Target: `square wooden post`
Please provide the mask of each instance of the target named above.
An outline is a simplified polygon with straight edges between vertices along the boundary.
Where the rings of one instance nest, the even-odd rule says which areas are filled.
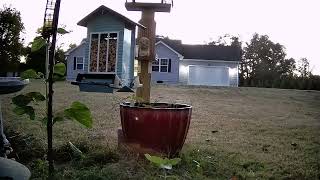
[[[144,100],[144,102],[150,102],[150,93],[151,87],[150,89],[151,77],[151,64],[155,59],[155,41],[156,23],[154,19],[155,12],[170,12],[171,8],[171,4],[159,3],[137,3],[134,1],[132,2],[128,2],[125,4],[128,11],[141,11],[142,15],[141,20],[138,22],[147,28],[145,29],[139,28],[138,33],[138,42],[141,38],[145,38],[149,40],[149,55],[142,57],[138,56],[138,60],[140,61],[140,65],[141,71],[138,75],[143,86],[137,89],[136,95]]]

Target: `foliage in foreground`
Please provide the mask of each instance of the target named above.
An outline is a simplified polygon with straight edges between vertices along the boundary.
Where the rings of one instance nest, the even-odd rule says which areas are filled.
[[[253,159],[245,159],[239,154],[220,152],[211,152],[206,150],[190,149],[182,152],[181,157],[181,161],[173,170],[166,170],[166,179],[229,179],[233,178],[240,179],[316,179],[320,174],[315,171],[310,174],[303,174],[303,171],[297,170],[293,174],[289,174],[287,169],[275,169],[272,165],[260,162]],[[109,179],[164,179],[163,170],[151,165],[145,159],[126,155],[128,154],[121,154],[112,148],[108,150],[96,150],[95,152],[89,151],[84,159],[72,159],[69,163],[61,164],[57,170],[56,179],[78,179],[83,180],[88,179],[92,180]],[[33,162],[32,166],[33,178],[42,178],[46,167],[44,161],[38,159]],[[274,170],[270,174],[270,169]]]

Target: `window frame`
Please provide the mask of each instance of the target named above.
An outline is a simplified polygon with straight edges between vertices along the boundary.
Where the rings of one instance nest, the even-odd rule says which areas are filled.
[[[89,40],[89,44],[88,65],[88,73],[93,74],[117,74],[118,57],[119,49],[119,43],[120,39],[119,34],[120,36],[120,31],[102,31],[100,32],[90,32]],[[98,60],[99,62],[100,40],[101,34],[110,34],[112,33],[116,33],[117,35],[117,41],[116,54],[115,71],[113,72],[107,72],[108,68],[108,59],[107,57],[106,64],[106,72],[92,71],[90,71],[91,53],[91,42],[92,34],[98,34],[98,44],[97,61],[97,70],[99,70],[99,65]],[[108,52],[109,54],[109,50],[108,48]],[[107,56],[108,58],[108,55]]]
[[[157,64],[153,64],[152,62],[152,67],[151,66],[152,72],[166,73],[169,73],[169,58],[158,58]],[[167,60],[167,61],[166,65],[162,65],[161,62],[162,64],[162,60]],[[161,67],[164,66],[166,66],[166,71],[161,71]],[[152,68],[154,67],[158,67],[158,71],[153,71],[153,70]]]
[[[76,71],[80,70],[84,70],[84,57],[82,56],[75,56],[76,60],[76,68],[75,69]],[[78,58],[82,58],[82,63],[78,63]],[[82,69],[78,69],[78,64],[82,64]]]

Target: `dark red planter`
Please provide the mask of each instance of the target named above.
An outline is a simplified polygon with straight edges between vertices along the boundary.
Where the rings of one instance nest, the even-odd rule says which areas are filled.
[[[157,152],[171,156],[177,155],[180,151],[183,145],[186,138],[190,123],[192,110],[192,106],[181,104],[154,103],[147,105],[143,105],[135,104],[134,106],[130,106],[130,103],[120,103],[121,124],[125,142],[139,144],[142,148],[151,149]]]

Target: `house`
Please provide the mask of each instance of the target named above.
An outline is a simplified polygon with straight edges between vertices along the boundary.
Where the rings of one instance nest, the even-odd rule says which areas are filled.
[[[101,6],[78,22],[78,25],[87,27],[87,37],[83,39],[80,45],[70,50],[66,53],[67,61],[67,80],[75,80],[78,74],[110,74],[118,76],[124,84],[128,84],[133,80],[134,76],[135,39],[136,26],[143,28],[143,26],[112,10],[104,6]],[[172,40],[165,38],[157,38],[155,48],[156,56],[156,60],[152,62],[150,69],[152,71],[151,80],[155,83],[177,84],[198,85],[221,86],[238,86],[238,66],[240,58],[240,49],[235,47],[227,46],[201,45],[190,45],[184,44],[179,40]]]
[[[152,63],[152,82],[156,83],[177,84],[197,85],[220,86],[238,86],[238,67],[240,59],[240,49],[236,47],[228,46],[202,45],[190,45],[184,44],[179,40],[172,40],[165,38],[157,38],[156,43],[156,58],[157,60]]]
[[[143,28],[143,26],[114,11],[107,7],[102,5],[78,22],[77,24],[87,28],[87,37],[83,39],[80,45],[66,52],[67,64],[67,80],[75,80],[78,74],[110,74],[114,77],[118,76],[122,82],[127,84],[132,81],[134,72],[133,71],[134,62],[135,38],[136,26]]]

